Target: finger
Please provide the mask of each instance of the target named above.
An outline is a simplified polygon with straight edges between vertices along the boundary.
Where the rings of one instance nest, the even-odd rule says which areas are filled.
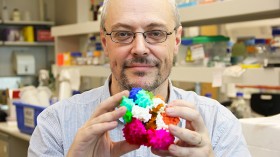
[[[186,120],[186,129],[188,129],[194,131],[194,130],[193,126],[192,126],[190,121]]]
[[[93,118],[89,121],[89,125],[92,125],[100,123],[107,122],[115,121],[122,117],[126,112],[126,107],[121,107],[113,111],[105,113],[97,117]]]
[[[203,145],[202,142],[202,135],[194,131],[189,130],[184,128],[181,128],[177,126],[173,125],[169,125],[169,130],[171,134],[177,137],[181,140],[193,146],[197,146],[199,147]]]
[[[168,150],[163,150],[155,149],[151,148],[151,152],[156,155],[159,156],[170,156],[171,155]]]
[[[116,121],[110,122],[101,123],[93,125],[89,125],[81,129],[83,129],[86,131],[82,132],[86,135],[83,137],[94,137],[91,135],[99,135],[104,133],[115,128],[116,128],[118,123]],[[89,140],[91,140],[90,138]]]
[[[110,97],[101,103],[97,108],[92,117],[96,117],[107,112],[109,112],[115,109],[115,107],[119,106],[120,101],[121,101],[123,96],[128,96],[129,94],[129,93],[126,89],[125,91],[118,93]]]
[[[190,147],[181,147],[174,144],[171,144],[168,149],[172,156],[183,157],[183,156],[186,157],[184,156],[193,157],[204,156],[206,155],[202,153],[205,153],[198,148]]]
[[[179,117],[189,121],[190,122],[191,122],[192,127],[197,131],[201,131],[205,129],[205,126],[203,120],[198,111],[195,110],[191,108],[187,107],[177,106],[172,106],[174,107],[170,107],[166,108],[166,113],[168,116],[175,117]]]
[[[171,107],[173,106],[177,106],[188,107],[194,109],[196,109],[195,105],[191,103],[189,103],[183,100],[177,99],[179,100],[174,100],[169,104],[167,105]]]
[[[140,145],[134,145],[130,144],[125,141],[121,141],[117,142],[114,142],[114,144],[111,156],[115,156],[118,157],[132,151],[140,148]]]

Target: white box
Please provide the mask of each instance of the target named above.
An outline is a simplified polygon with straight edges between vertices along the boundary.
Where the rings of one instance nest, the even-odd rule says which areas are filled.
[[[280,114],[277,115],[269,117],[256,118],[240,119],[242,126],[243,133],[248,145],[249,150],[251,153],[252,157],[279,157],[280,153],[280,133],[279,135],[280,129]]]
[[[35,60],[33,55],[29,54],[22,54],[19,53],[15,54],[14,64],[15,70],[17,75],[35,75]]]

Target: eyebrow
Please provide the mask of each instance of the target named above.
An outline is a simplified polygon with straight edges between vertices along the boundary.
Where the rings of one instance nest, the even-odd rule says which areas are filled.
[[[168,30],[167,26],[163,24],[159,23],[151,23],[147,26],[145,27],[147,28],[151,28],[158,27],[163,29]]]
[[[115,29],[124,28],[129,29],[133,28],[129,25],[121,23],[117,23],[113,25],[111,29],[113,30]]]
[[[112,30],[122,28],[128,29],[132,29],[134,27],[132,26],[127,24],[121,23],[118,23],[114,24],[111,28]],[[144,27],[147,29],[155,28],[156,27],[161,28],[167,30],[168,30],[167,26],[163,24],[159,23],[151,23],[146,26]]]

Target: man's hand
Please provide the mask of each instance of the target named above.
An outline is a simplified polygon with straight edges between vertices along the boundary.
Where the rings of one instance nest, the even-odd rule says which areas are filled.
[[[126,107],[121,107],[115,110],[122,98],[122,96],[128,96],[128,91],[124,91],[109,98],[100,104],[95,111],[89,120],[79,129],[66,157],[75,157],[79,156],[84,157],[105,157],[120,156],[127,153],[131,151],[140,148],[136,145],[129,145],[126,141],[114,142],[109,137],[108,131],[113,129],[117,127],[117,120],[124,115],[126,111]],[[82,114],[84,113],[79,113]]]
[[[182,100],[175,100],[166,108],[166,112],[168,116],[175,117],[179,117],[186,120],[186,128],[181,128],[177,126],[173,125],[169,125],[169,130],[171,134],[175,136],[179,139],[176,143],[169,146],[168,151],[156,150],[152,150],[153,153],[162,156],[171,156],[169,155],[180,157],[182,156],[187,157],[215,157],[212,148],[211,143],[206,126],[205,126],[202,118],[199,113],[196,109],[194,105],[186,102]]]

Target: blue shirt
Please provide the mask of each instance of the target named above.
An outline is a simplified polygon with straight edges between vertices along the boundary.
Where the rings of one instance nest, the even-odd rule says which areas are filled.
[[[37,118],[37,126],[34,131],[31,138],[28,153],[28,157],[59,157],[66,156],[78,129],[88,120],[99,104],[110,96],[109,87],[109,80],[107,80],[103,86],[91,90],[59,102],[45,109]],[[216,101],[212,99],[200,96],[193,92],[180,89],[173,86],[172,85],[170,80],[169,86],[170,90],[169,97],[169,102],[178,99],[182,99],[187,101],[196,105],[197,109],[200,113],[208,130],[214,152],[216,157],[250,157],[250,154],[243,136],[240,123],[231,112]],[[146,157],[157,156],[151,153],[150,149],[142,145],[139,149],[124,155],[126,157]],[[119,120],[118,127],[110,132],[110,136],[113,141],[119,141],[124,139],[122,131],[124,124]],[[185,128],[184,121],[181,121],[180,125]]]

